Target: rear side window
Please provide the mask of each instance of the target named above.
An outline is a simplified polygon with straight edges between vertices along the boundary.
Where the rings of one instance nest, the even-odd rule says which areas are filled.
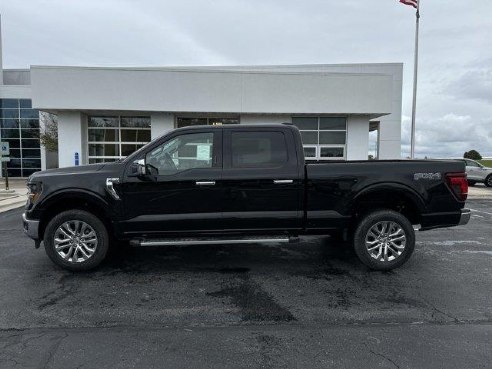
[[[285,138],[283,132],[232,132],[231,142],[232,164],[232,168],[261,168],[278,167],[284,165],[288,160],[288,152]]]

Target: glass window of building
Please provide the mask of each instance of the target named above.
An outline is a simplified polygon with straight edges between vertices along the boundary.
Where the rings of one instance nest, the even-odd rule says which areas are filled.
[[[346,117],[293,117],[291,122],[299,128],[301,135],[306,159],[317,160],[325,160],[346,159],[346,145],[347,123]]]
[[[151,124],[150,117],[144,116],[92,116],[88,118],[88,160],[89,164],[114,161],[124,158],[151,141]]]
[[[239,124],[239,117],[177,117],[176,124],[177,128],[180,128],[188,126],[201,125],[212,125],[235,124]]]
[[[5,99],[0,99],[0,141],[8,142],[10,147],[10,162],[6,163],[9,176],[14,177],[27,177],[36,171],[41,170],[41,164],[39,114],[38,110],[32,108],[31,99]]]

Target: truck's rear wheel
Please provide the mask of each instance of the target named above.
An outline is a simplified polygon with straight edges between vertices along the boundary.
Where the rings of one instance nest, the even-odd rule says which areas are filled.
[[[44,235],[44,245],[47,254],[54,263],[63,268],[73,271],[82,271],[89,270],[99,265],[105,257],[109,246],[109,241],[108,232],[105,225],[99,218],[88,212],[80,210],[70,210],[61,213],[54,217],[47,225]]]
[[[354,249],[359,259],[366,265],[372,269],[379,270],[390,270],[399,267],[407,261],[413,252],[415,245],[415,233],[411,223],[406,217],[397,212],[389,210],[380,210],[368,214],[363,217],[358,224],[354,234]]]

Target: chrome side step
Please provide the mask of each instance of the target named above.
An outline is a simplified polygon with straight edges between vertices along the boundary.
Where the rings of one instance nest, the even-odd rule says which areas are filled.
[[[282,236],[280,237],[261,237],[235,238],[236,239],[228,238],[186,238],[164,239],[134,239],[130,241],[130,246],[162,246],[185,245],[204,245],[227,244],[238,244],[261,243],[285,243],[297,241],[297,238],[293,237]]]

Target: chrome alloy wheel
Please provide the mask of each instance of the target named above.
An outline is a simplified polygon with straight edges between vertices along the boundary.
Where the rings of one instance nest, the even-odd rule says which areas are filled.
[[[66,261],[73,263],[79,263],[88,260],[95,252],[97,247],[98,241],[96,233],[90,225],[80,220],[70,220],[59,226],[55,232],[54,239],[54,244],[56,252]]]
[[[379,261],[392,261],[399,257],[404,251],[406,243],[406,235],[404,230],[398,223],[391,221],[383,221],[377,223],[370,228],[365,237],[365,243],[367,250],[371,257]]]

